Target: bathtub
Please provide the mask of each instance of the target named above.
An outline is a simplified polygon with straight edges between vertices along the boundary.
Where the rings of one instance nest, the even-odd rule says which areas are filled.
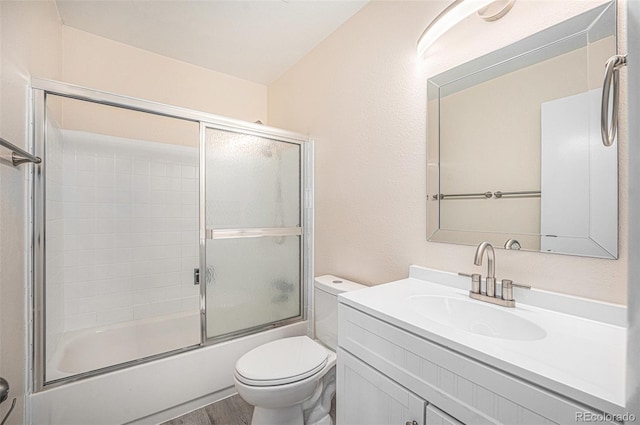
[[[200,315],[198,311],[194,311],[155,318],[146,319],[67,333],[59,340],[55,351],[47,365],[47,380],[50,381],[130,361],[195,345],[200,342]]]
[[[307,334],[307,321],[293,324],[217,344],[199,348],[172,356],[51,388],[31,395],[29,399],[32,424],[44,425],[51,424],[77,425],[157,424],[234,394],[233,373],[235,363],[240,356],[256,346],[280,338]],[[181,347],[186,343],[199,340],[199,314],[182,314],[171,318],[121,324],[96,330],[75,332],[60,340],[55,353],[50,360],[50,378],[67,376]]]

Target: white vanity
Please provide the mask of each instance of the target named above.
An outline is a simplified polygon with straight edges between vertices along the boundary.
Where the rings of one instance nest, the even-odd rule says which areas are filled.
[[[534,290],[513,290],[517,306],[511,309],[469,299],[470,279],[449,273],[411,266],[409,278],[340,296],[337,413],[337,425],[374,424],[497,424],[516,425],[566,424],[584,422],[621,423],[625,413],[625,397],[626,309],[621,306]]]

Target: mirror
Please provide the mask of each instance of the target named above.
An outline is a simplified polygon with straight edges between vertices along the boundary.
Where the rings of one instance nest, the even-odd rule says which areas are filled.
[[[608,2],[501,49],[446,71],[428,80],[428,118],[427,225],[429,241],[476,245],[485,239],[497,247],[504,247],[510,240],[510,249],[517,249],[605,258],[618,258],[618,196],[617,143],[612,147],[604,147],[600,133],[600,107],[604,66],[608,58],[616,53],[616,2]]]

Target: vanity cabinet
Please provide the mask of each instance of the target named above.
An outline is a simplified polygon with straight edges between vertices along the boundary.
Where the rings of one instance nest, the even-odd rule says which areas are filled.
[[[391,424],[399,424],[424,425],[426,401],[422,399],[374,369],[354,357],[341,349],[338,355],[339,360],[337,372],[338,387],[337,394],[343,394],[347,396],[337,399],[337,424],[362,425]]]
[[[338,378],[338,394],[344,394],[349,396],[338,398],[337,420],[338,424],[361,425],[391,424],[422,425],[463,425],[463,424],[381,373],[356,358],[344,350],[340,350],[337,374]]]
[[[376,424],[442,425],[479,424],[536,425],[575,423],[579,412],[600,413],[574,401],[455,351],[441,343],[435,343],[342,303],[339,307],[339,342],[337,372],[337,425]]]

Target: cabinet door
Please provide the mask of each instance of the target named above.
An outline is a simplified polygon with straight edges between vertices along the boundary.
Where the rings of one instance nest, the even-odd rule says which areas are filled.
[[[459,421],[432,405],[428,405],[426,409],[426,425],[464,425]]]
[[[338,356],[337,375],[337,425],[404,425],[408,423],[412,425],[424,425],[424,419],[426,402],[417,396],[340,348]]]

